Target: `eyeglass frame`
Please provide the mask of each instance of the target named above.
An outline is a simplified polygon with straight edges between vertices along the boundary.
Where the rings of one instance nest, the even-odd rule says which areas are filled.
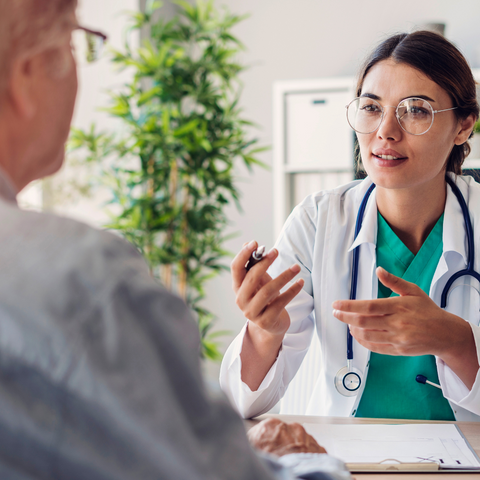
[[[411,135],[419,136],[427,133],[432,127],[434,122],[435,114],[456,109],[460,107],[453,107],[446,109],[438,110],[434,110],[431,104],[426,100],[422,98],[418,97],[409,97],[404,99],[400,101],[396,107],[387,105],[383,106],[376,100],[370,97],[356,97],[350,102],[345,106],[346,110],[347,122],[352,129],[357,133],[362,134],[370,134],[376,132],[380,127],[385,117],[385,108],[395,108],[395,115],[396,119],[402,130]],[[429,105],[432,111],[432,120],[430,125],[426,131],[418,134],[413,133],[409,132],[402,126],[398,113],[398,109],[401,103],[409,100],[421,100]],[[373,101],[377,103],[381,108],[382,114],[380,121],[378,125],[375,129],[370,132],[360,132],[353,128],[349,121],[348,116],[348,109],[351,104],[362,98],[368,98]]]
[[[86,27],[79,25],[75,25],[75,26],[72,31],[77,30],[81,30],[87,33],[88,34],[96,36],[101,38],[104,44],[108,39],[108,36],[102,32],[90,29]]]
[[[72,30],[82,30],[90,34],[101,37],[104,42],[108,40],[108,36],[105,34],[99,31],[96,31],[80,25],[76,25],[74,29]]]

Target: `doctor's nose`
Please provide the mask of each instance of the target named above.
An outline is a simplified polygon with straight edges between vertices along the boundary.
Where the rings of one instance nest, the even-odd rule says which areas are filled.
[[[403,131],[397,119],[396,114],[396,108],[387,106],[384,109],[384,113],[382,121],[377,131],[377,136],[384,140],[390,140],[397,141],[401,139]]]

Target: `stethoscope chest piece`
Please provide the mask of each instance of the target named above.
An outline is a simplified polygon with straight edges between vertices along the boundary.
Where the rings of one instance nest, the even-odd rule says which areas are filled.
[[[360,372],[358,369],[345,366],[340,369],[337,373],[335,377],[335,386],[338,392],[344,396],[354,396],[358,394],[359,389],[361,385],[361,379]]]

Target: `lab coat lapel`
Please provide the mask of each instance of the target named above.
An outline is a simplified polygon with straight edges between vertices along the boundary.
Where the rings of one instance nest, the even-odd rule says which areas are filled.
[[[377,298],[378,292],[378,280],[375,273],[376,263],[376,249],[377,229],[378,229],[377,218],[376,189],[374,189],[367,203],[362,226],[356,240],[355,239],[349,251],[353,251],[355,247],[360,246],[357,291],[356,299],[370,299]],[[361,372],[365,372],[365,367],[369,359],[370,351],[354,340],[354,367],[359,369]]]
[[[467,263],[467,249],[466,242],[465,225],[461,207],[450,186],[447,183],[447,194],[444,215],[443,240],[443,252],[432,280],[430,291],[430,297],[440,306],[441,293],[449,277],[454,273],[466,267]],[[459,181],[457,184],[468,205],[468,189],[464,183]]]

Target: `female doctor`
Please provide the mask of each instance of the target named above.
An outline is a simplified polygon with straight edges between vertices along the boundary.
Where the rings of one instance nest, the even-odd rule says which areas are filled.
[[[360,73],[356,93],[358,97],[347,106],[348,121],[357,134],[362,163],[368,178],[308,196],[290,215],[277,242],[265,258],[247,272],[244,266],[258,244],[253,241],[243,247],[231,264],[236,303],[248,320],[246,325],[228,349],[221,367],[220,384],[244,418],[267,412],[281,398],[307,352],[314,330],[321,340],[322,370],[318,378],[312,378],[314,389],[304,414],[436,420],[480,420],[480,283],[471,276],[460,276],[444,293],[448,280],[457,272],[466,269],[470,252],[476,253],[473,269],[480,272],[480,186],[470,177],[461,176],[461,166],[470,149],[467,141],[479,114],[475,84],[469,65],[459,51],[440,35],[423,31],[389,37],[372,52]],[[466,223],[456,191],[460,192],[473,227],[471,250],[467,242]],[[358,266],[352,267],[354,250],[358,256]],[[418,383],[417,375],[425,377],[431,383]],[[443,293],[447,298],[446,308],[440,308]],[[356,293],[351,297],[352,283],[356,283]]]

